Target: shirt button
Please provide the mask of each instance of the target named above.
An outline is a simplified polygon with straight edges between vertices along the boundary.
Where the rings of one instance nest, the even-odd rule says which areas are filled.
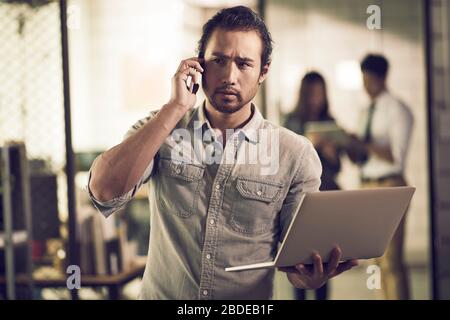
[[[212,219],[208,222],[212,225],[216,224],[215,223],[215,220],[213,219]]]
[[[261,190],[258,190],[257,193],[258,196],[261,196],[262,192]]]
[[[220,189],[220,185],[218,184],[216,184],[216,189],[219,190]]]
[[[211,255],[209,254],[207,254],[206,257],[208,260],[211,259]]]
[[[208,294],[208,290],[203,290],[202,294],[205,296],[209,295]]]

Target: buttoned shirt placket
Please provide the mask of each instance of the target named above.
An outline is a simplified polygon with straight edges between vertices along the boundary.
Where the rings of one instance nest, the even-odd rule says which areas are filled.
[[[205,235],[202,254],[202,264],[200,280],[199,295],[199,300],[206,300],[213,299],[213,289],[215,261],[215,256],[217,247],[219,227],[221,222],[220,215],[225,188],[226,183],[232,172],[235,162],[231,164],[225,163],[223,162],[227,153],[226,147],[227,148],[233,147],[233,157],[236,159],[239,146],[238,134],[241,132],[235,132],[233,135],[233,144],[227,143],[223,151],[222,159],[216,174],[214,181],[208,208]]]

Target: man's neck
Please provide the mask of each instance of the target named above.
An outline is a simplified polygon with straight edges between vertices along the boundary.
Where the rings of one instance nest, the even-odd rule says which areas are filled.
[[[217,110],[206,99],[205,108],[205,114],[212,128],[219,129],[225,137],[226,129],[235,129],[240,128],[244,126],[251,120],[252,114],[251,101],[246,105],[236,112],[232,113],[224,113]]]
[[[377,92],[378,93],[370,97],[371,101],[372,102],[376,102],[377,99],[387,90],[386,87],[383,87],[382,89]]]

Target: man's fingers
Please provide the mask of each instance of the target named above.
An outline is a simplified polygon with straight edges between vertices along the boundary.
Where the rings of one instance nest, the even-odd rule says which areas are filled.
[[[286,273],[289,272],[296,272],[297,269],[296,268],[291,266],[292,267],[278,267],[278,270]]]
[[[180,72],[175,75],[175,79],[177,79],[181,80],[185,82],[188,89],[191,93],[193,88],[194,84],[199,84],[200,82],[200,78],[199,74],[196,70],[195,68],[189,68],[181,72]],[[188,83],[189,76],[191,79],[190,83]]]
[[[198,58],[191,58],[189,59],[183,60],[180,64],[178,70],[177,68],[177,73],[183,72],[190,68],[194,68],[195,69],[199,72],[203,72],[204,70],[201,65]]]
[[[196,84],[200,84],[201,80],[200,81],[201,77],[201,73],[197,72],[195,72],[195,76],[193,78],[193,82]]]
[[[338,265],[338,267],[337,267],[334,275],[332,276],[336,276],[358,265],[358,261],[356,260],[348,260]]]
[[[181,62],[177,72],[182,72],[189,68],[193,68],[195,69],[199,72],[204,72],[204,70],[200,63],[198,61],[190,60],[185,60]]]
[[[332,275],[333,277],[339,275],[344,272],[347,271],[352,268],[352,266],[346,263],[341,263],[343,264],[340,264],[333,275]]]
[[[304,264],[299,264],[295,266],[296,269],[300,275],[310,277],[312,275],[311,273],[308,269]]]
[[[327,274],[330,275],[334,273],[339,264],[340,258],[341,260],[342,253],[341,249],[337,246],[332,250],[330,257],[330,260],[328,261]]]
[[[317,253],[314,253],[313,256],[314,274],[318,276],[322,276],[323,274],[323,267],[322,260],[321,256]]]

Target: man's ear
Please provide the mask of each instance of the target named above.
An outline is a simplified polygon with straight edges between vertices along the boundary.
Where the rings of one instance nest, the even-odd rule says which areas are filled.
[[[268,63],[262,67],[258,81],[258,84],[261,85],[266,78],[269,70],[270,64],[270,62]]]

